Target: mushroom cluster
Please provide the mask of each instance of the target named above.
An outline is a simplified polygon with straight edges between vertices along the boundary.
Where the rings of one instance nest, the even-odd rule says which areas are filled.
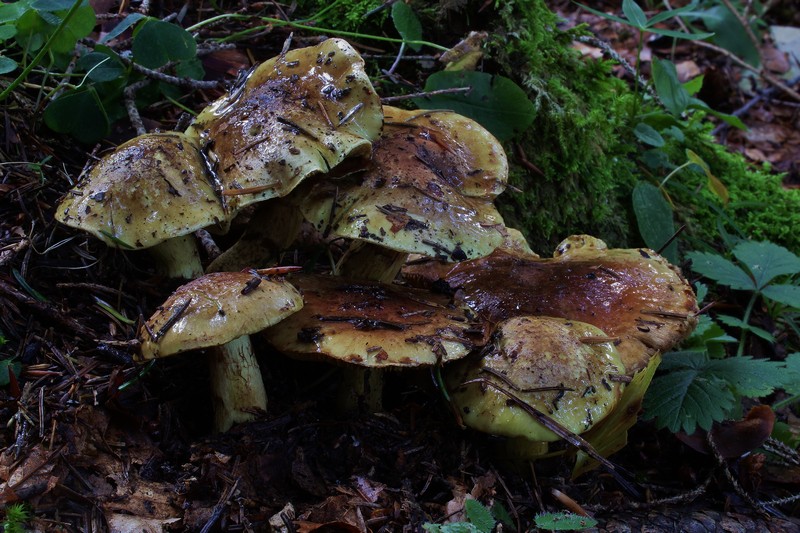
[[[425,365],[440,367],[452,401],[465,425],[490,433],[521,439],[543,453],[541,443],[595,431],[605,419],[625,429],[616,407],[636,405],[647,386],[628,386],[663,352],[687,336],[695,324],[696,303],[692,290],[679,271],[651,249],[614,250],[591,236],[573,236],[561,243],[551,259],[534,254],[518,231],[506,227],[493,201],[506,187],[508,164],[501,144],[477,122],[449,111],[384,108],[363,71],[363,61],[346,42],[332,38],[314,47],[290,51],[259,66],[244,83],[204,110],[184,134],[153,134],[135,139],[102,160],[62,204],[58,219],[91,232],[112,245],[139,248],[167,242],[202,227],[224,227],[245,206],[261,201],[243,236],[209,269],[242,271],[206,273],[178,289],[140,329],[140,360],[238,342],[259,331],[276,351],[288,356],[337,362],[346,368],[345,392],[356,391],[357,403],[380,409],[380,374],[383,369]],[[267,407],[263,391],[242,400],[250,389],[263,389],[254,357],[244,359],[212,356],[214,374],[229,374],[214,390],[218,403],[217,430],[223,430]],[[348,243],[330,273],[303,273],[280,267],[254,270],[301,236],[301,224],[321,242]],[[178,214],[190,204],[201,205],[208,213],[196,218]],[[167,232],[166,216],[175,214],[177,233]],[[134,220],[152,225],[133,231]],[[111,184],[99,179],[113,174]]]

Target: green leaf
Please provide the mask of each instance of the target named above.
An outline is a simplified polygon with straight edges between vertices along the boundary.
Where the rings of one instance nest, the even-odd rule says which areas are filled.
[[[15,36],[17,32],[16,26],[12,24],[5,24],[0,26],[0,41],[4,41],[9,39]]]
[[[404,41],[418,41],[422,39],[422,27],[420,22],[413,10],[403,1],[393,2],[391,14],[396,29]],[[417,51],[421,50],[421,45],[408,43],[408,45],[412,50]]]
[[[475,120],[485,127],[501,141],[506,141],[528,128],[533,121],[536,114],[536,109],[523,89],[510,79],[500,76],[494,76],[483,72],[463,71],[444,71],[435,73],[428,78],[424,90],[429,91],[460,87],[471,87],[470,92],[464,93],[438,95],[414,99],[414,104],[423,109],[451,109]]]
[[[469,521],[482,533],[490,533],[495,525],[495,520],[490,511],[485,506],[475,499],[466,499],[464,507],[465,513]]]
[[[676,116],[680,116],[686,109],[689,102],[689,94],[679,81],[675,65],[671,62],[667,60],[661,60],[654,57],[652,61],[652,71],[653,81],[656,91],[662,102],[669,112]]]
[[[665,141],[661,134],[652,127],[645,123],[642,122],[637,124],[633,131],[635,136],[644,143],[654,147],[661,147],[665,145]]]
[[[678,8],[663,11],[655,15],[649,20],[648,25],[653,26],[659,23],[674,17],[676,17],[692,10],[697,6],[697,2],[693,1],[685,6]]]
[[[690,97],[688,108],[695,110],[700,110],[722,120],[731,126],[744,131],[748,129],[745,123],[737,116],[720,112],[711,108],[703,101],[693,97]]]
[[[125,74],[125,67],[115,54],[112,51],[111,54],[94,51],[86,54],[78,59],[76,66],[87,73],[87,77],[93,81],[98,82],[113,81]]]
[[[693,271],[728,287],[738,290],[756,290],[756,286],[753,280],[748,273],[730,261],[717,254],[696,251],[687,253],[687,258],[693,262],[691,267]]]
[[[622,10],[629,23],[640,30],[645,30],[647,27],[647,18],[645,13],[638,4],[637,4],[632,0],[623,0],[622,5]]]
[[[44,113],[44,120],[48,127],[59,133],[68,133],[78,140],[85,143],[95,142],[108,135],[110,128],[110,123],[102,103],[94,87],[85,87],[79,89],[66,92],[47,106]]]
[[[0,74],[5,74],[14,71],[18,66],[17,62],[10,58],[0,55]]]
[[[767,330],[749,324],[741,319],[734,316],[724,315],[717,315],[717,320],[728,326],[745,330],[757,335],[766,341],[771,343],[775,343],[775,337]]]
[[[762,289],[762,295],[771,300],[800,310],[800,286],[785,284],[773,284]]]
[[[138,27],[135,33],[132,49],[134,60],[146,68],[156,69],[172,61],[188,60],[196,57],[196,43],[192,35],[182,28],[174,24],[158,20],[150,19]]]
[[[702,18],[707,28],[714,32],[713,43],[731,52],[751,65],[756,67],[760,64],[759,53],[737,16],[722,4],[717,4],[706,10]]]
[[[65,11],[71,8],[75,4],[75,0],[35,0],[31,5],[32,8],[38,11],[52,12],[61,11]]]
[[[534,519],[537,528],[553,531],[572,531],[591,528],[596,526],[598,522],[593,518],[579,515],[567,512],[561,512],[557,513],[542,513],[537,515]]]
[[[125,17],[122,21],[100,40],[99,42],[103,44],[114,39],[136,24],[139,21],[147,17],[140,13],[131,13]]]
[[[705,373],[726,381],[732,385],[740,395],[752,398],[759,398],[770,394],[783,383],[785,370],[783,363],[762,359],[757,359],[747,356],[739,356],[708,361],[704,368]]]
[[[702,88],[704,80],[704,75],[699,75],[683,83],[684,88],[690,96],[697,94]]]
[[[701,40],[709,38],[715,35],[713,32],[708,32],[688,33],[680,31],[651,27],[646,30],[658,35],[686,40]]]
[[[86,5],[77,10],[67,24],[62,27],[60,32],[56,35],[51,43],[50,49],[54,52],[64,54],[72,54],[76,46],[77,41],[89,35],[93,30],[96,24],[96,17],[92,6]]]
[[[704,375],[703,370],[708,361],[706,354],[701,352],[673,352],[665,355],[662,364],[662,369],[672,371],[656,376],[653,380],[644,399],[645,419],[655,419],[656,427],[667,428],[672,432],[683,431],[690,434],[698,427],[708,430],[714,421],[724,420],[735,405],[735,398],[727,382],[712,375]]]
[[[21,371],[21,367],[20,363],[11,359],[0,360],[0,388],[9,385],[10,381],[10,372],[12,372],[16,375],[19,375]]]
[[[614,15],[608,14],[603,12],[589,7],[582,4],[578,4],[581,8],[605,19],[621,23],[627,26],[631,26],[631,22],[628,20]]]
[[[685,152],[689,161],[701,168],[707,177],[709,189],[722,200],[723,204],[727,204],[729,200],[729,194],[727,189],[723,183],[712,173],[709,166],[700,156],[690,149],[686,149]]]
[[[775,278],[782,275],[792,275],[800,273],[800,258],[785,248],[770,242],[744,241],[733,249],[733,255],[743,263],[751,273],[755,281],[756,289],[761,290]]]
[[[783,362],[786,370],[781,387],[788,393],[796,395],[800,393],[800,352],[794,352],[796,353],[789,354]]]
[[[660,189],[648,182],[639,182],[634,188],[632,195],[632,202],[640,234],[648,247],[658,250],[675,234],[672,209],[665,199]],[[677,250],[677,243],[673,241],[661,254],[673,263],[678,263]]]

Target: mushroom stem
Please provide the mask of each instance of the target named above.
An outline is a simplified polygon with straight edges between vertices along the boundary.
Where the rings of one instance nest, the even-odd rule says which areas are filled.
[[[351,365],[349,365],[343,369],[342,380],[339,385],[339,391],[337,400],[339,411],[346,413],[359,412],[372,413],[379,412],[383,409],[382,398],[384,370]]]
[[[149,249],[150,253],[154,256],[158,271],[165,276],[173,278],[193,279],[203,275],[203,270],[194,236],[190,234],[165,240]]]
[[[210,371],[211,389],[214,405],[214,429],[218,432],[225,432],[234,424],[253,420],[256,413],[266,411],[267,397],[259,366],[253,352],[249,336],[244,335],[210,351],[208,358]]]
[[[278,198],[265,203],[263,207],[254,214],[241,238],[207,267],[207,272],[238,271],[248,267],[261,267],[275,262],[276,258],[280,252],[288,249],[300,233],[303,220],[302,212],[296,207]]]
[[[363,241],[355,241],[341,258],[337,266],[338,275],[349,278],[379,281],[385,283],[392,283],[406,261],[408,254],[383,247],[379,245]]]
[[[373,280],[389,284],[394,280],[404,264],[408,254],[404,252],[399,252],[364,241],[354,241],[337,265],[338,275],[354,279]],[[383,370],[350,365],[343,370],[343,381],[340,386],[338,401],[340,410],[344,412],[378,412],[382,410]]]

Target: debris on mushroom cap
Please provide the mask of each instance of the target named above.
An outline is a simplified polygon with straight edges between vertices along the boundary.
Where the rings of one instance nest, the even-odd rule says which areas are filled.
[[[293,275],[288,279],[301,290],[305,304],[304,309],[275,326],[264,331],[265,338],[281,352],[311,359],[330,359],[370,367],[431,365],[464,357],[472,348],[474,343],[482,342],[482,331],[475,331],[469,310],[452,306],[448,298],[421,290],[370,281],[359,281],[337,277],[310,275]]]
[[[190,350],[221,345],[239,337],[261,331],[303,308],[303,300],[296,288],[282,278],[261,276],[258,271],[245,272],[229,272],[208,274],[179,287],[144,325],[139,332],[141,360],[163,357]]]
[[[458,261],[487,255],[502,243],[506,234],[502,217],[493,205],[493,198],[505,188],[508,169],[502,146],[488,131],[472,120],[449,111],[406,111],[384,106],[386,122],[383,134],[374,144],[373,157],[365,172],[351,175],[339,180],[325,180],[304,186],[297,196],[303,215],[322,232],[369,242],[401,252],[423,254],[449,261]]]
[[[693,290],[677,269],[656,253],[647,249],[607,249],[604,242],[586,236],[563,244],[556,258],[528,258],[498,250],[487,257],[453,265],[440,279],[483,319],[495,323],[510,317],[524,315],[554,316],[591,323],[617,339],[616,344],[628,373],[632,374],[644,367],[654,352],[664,352],[689,335],[696,325],[697,302]],[[414,280],[413,268],[408,269],[407,279]]]
[[[467,426],[492,434],[526,438],[533,441],[556,441],[559,437],[518,406],[509,403],[509,396],[498,390],[504,389],[576,435],[583,433],[605,417],[619,400],[623,387],[618,378],[625,371],[613,342],[597,342],[606,336],[603,331],[589,324],[557,318],[521,316],[509,319],[499,324],[491,342],[478,359],[466,359],[446,367],[446,381],[451,390],[451,398]]]
[[[230,212],[257,201],[286,195],[308,175],[328,171],[349,156],[369,157],[372,140],[379,136],[383,118],[379,99],[365,73],[363,60],[347,42],[340,39],[329,39],[316,46],[293,50],[264,62],[240,85],[201,112],[187,131],[203,140],[205,150],[215,169],[215,178]]]
[[[150,133],[135,138],[121,145],[94,166],[87,177],[72,189],[56,211],[56,219],[65,224],[91,233],[112,246],[135,248],[145,248],[220,222],[226,217],[220,201],[209,179],[197,141],[183,134],[173,132],[169,133]]]

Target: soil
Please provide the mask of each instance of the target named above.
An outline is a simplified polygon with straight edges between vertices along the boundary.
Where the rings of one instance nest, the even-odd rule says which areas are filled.
[[[504,440],[460,428],[428,370],[388,373],[382,412],[344,415],[334,407],[342,368],[286,358],[255,338],[269,397],[268,412],[223,434],[212,434],[207,368],[200,352],[141,366],[131,361],[137,328],[179,283],[155,275],[145,255],[118,251],[54,222],[54,208],[88,163],[116,142],[135,135],[123,120],[106,142],[88,149],[39,125],[41,104],[34,89],[16,91],[3,107],[4,132],[0,148],[0,328],[7,340],[0,353],[21,363],[0,395],[0,502],[24,502],[32,517],[25,527],[43,531],[265,531],[421,531],[423,524],[461,521],[466,497],[504,506],[510,519],[503,531],[534,531],[533,521],[538,512],[567,510],[591,513],[599,522],[596,531],[774,531],[800,531],[799,464],[777,465],[759,452],[718,464],[712,456],[695,451],[673,435],[640,421],[630,432],[628,446],[611,459],[631,476],[596,470],[572,480],[568,456],[530,463],[514,460],[503,450]],[[776,172],[786,172],[786,187],[798,186],[798,102],[772,91],[741,115],[751,130],[720,132],[720,139],[755,162],[769,161]],[[755,97],[740,90],[741,69],[708,51],[682,45],[679,54],[715,80],[713,96],[722,111],[735,112]],[[239,49],[222,51],[204,59],[211,77],[231,77],[249,62],[248,53],[261,60],[278,53],[289,32],[277,28]],[[588,22],[597,35],[628,56],[636,51],[630,37],[608,22],[560,2],[554,5],[570,23]],[[180,116],[172,106],[154,105],[143,111],[147,128],[171,129]],[[200,108],[219,93],[198,90],[191,105]],[[778,415],[797,428],[795,414],[787,410]],[[125,314],[120,318],[106,311],[110,307]]]

